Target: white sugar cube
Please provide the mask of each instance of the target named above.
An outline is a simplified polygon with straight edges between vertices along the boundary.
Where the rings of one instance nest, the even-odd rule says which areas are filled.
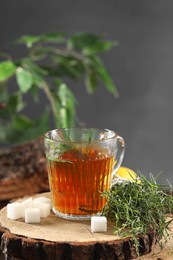
[[[40,203],[36,202],[35,205],[36,207],[40,209],[40,217],[43,218],[48,217],[50,215],[50,211],[51,209],[50,205],[46,203]]]
[[[7,218],[9,218],[13,220],[14,220],[18,219],[22,217],[22,208],[20,203],[16,202],[12,203],[7,204]]]
[[[21,202],[22,214],[23,219],[25,216],[25,210],[28,208],[34,208],[35,207],[34,200],[31,198],[29,198]]]
[[[22,203],[20,204],[26,208],[33,207],[34,203],[34,202],[33,198],[29,198],[24,200],[21,202]]]
[[[107,230],[107,218],[104,216],[95,216],[91,217],[91,231],[94,232],[106,232]]]
[[[25,213],[25,222],[28,223],[36,223],[40,222],[40,209],[38,208],[26,208]]]
[[[42,203],[49,204],[51,208],[51,200],[49,198],[43,197],[39,197],[34,199],[34,203]]]
[[[22,201],[23,202],[19,202],[9,203],[7,206],[7,217],[13,220],[15,220],[23,217],[24,218],[26,223],[36,223],[40,222],[40,218],[45,218],[50,215],[51,205],[51,201],[49,198],[43,197],[39,197],[34,199],[33,198],[29,198]]]

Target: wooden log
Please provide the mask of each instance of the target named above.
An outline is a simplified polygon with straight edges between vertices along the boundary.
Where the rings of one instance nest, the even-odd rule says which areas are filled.
[[[48,191],[49,189],[47,172],[46,167],[44,150],[43,145],[43,141],[40,137],[40,139],[35,140],[22,145],[16,147],[6,148],[0,150],[0,201],[4,200],[8,200],[22,196],[40,192]]]
[[[108,231],[104,233],[92,233],[90,227],[90,221],[73,221],[61,219],[52,213],[49,217],[41,219],[41,222],[36,224],[28,224],[24,223],[24,219],[20,219],[16,221],[13,221],[7,218],[7,210],[5,206],[0,212],[0,227],[1,249],[6,258],[10,260],[19,259],[52,259],[57,260],[62,259],[83,260],[88,259],[95,260],[100,259],[104,260],[108,259],[125,260],[132,259],[137,257],[136,251],[133,245],[130,237],[122,238],[113,234],[113,223],[108,220]],[[139,237],[140,249],[140,255],[148,254],[157,243],[157,233],[151,233]],[[42,196],[49,197],[50,193],[42,193],[44,194],[35,195],[35,197]]]

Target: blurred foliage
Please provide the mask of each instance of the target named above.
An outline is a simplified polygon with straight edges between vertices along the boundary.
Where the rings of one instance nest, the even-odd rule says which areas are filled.
[[[1,60],[0,61],[0,144],[19,144],[35,138],[41,135],[50,128],[50,114],[53,115],[55,127],[67,127],[76,125],[76,109],[77,101],[72,91],[66,82],[68,78],[77,80],[83,77],[88,94],[94,93],[102,82],[110,93],[116,96],[118,95],[116,86],[99,55],[110,50],[118,42],[104,40],[102,36],[89,33],[80,32],[68,37],[62,33],[53,33],[37,35],[25,35],[16,40],[16,44],[23,44],[26,48],[26,56],[18,59],[14,59],[5,53],[0,53]],[[24,102],[25,95],[29,92],[31,93],[34,101],[40,104],[43,100],[39,100],[39,96],[40,91],[44,92],[48,100],[48,105],[37,120],[33,120],[24,114],[24,108],[28,107],[32,104]],[[14,91],[14,81],[18,89]]]

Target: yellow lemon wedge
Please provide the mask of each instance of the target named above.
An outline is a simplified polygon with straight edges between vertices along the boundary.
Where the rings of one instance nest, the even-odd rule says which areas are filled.
[[[133,182],[137,181],[137,183],[141,183],[140,182],[138,175],[131,169],[126,167],[120,167],[116,173],[115,174],[114,178],[116,179],[116,178],[120,181],[129,181]]]

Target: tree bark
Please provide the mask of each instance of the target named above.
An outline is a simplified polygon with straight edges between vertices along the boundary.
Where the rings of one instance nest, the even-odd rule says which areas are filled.
[[[62,243],[54,242],[49,242],[42,240],[37,240],[23,237],[11,234],[8,230],[0,229],[0,233],[2,234],[1,241],[1,249],[5,254],[8,260],[17,259],[25,260],[42,259],[46,260],[49,259],[60,260],[58,259],[67,260],[89,260],[87,259],[94,260],[128,260],[136,258],[137,256],[135,249],[132,246],[131,239],[127,239],[116,241],[108,242],[100,242],[102,241],[87,243],[78,243],[60,242]],[[156,243],[156,237],[153,233],[139,238],[141,247],[140,256],[151,252],[152,245]]]
[[[19,146],[15,147],[8,148],[4,148],[0,150],[0,201],[5,200],[9,200],[18,197],[39,192],[47,191],[49,190],[48,179],[45,160],[44,149],[43,145],[43,141],[40,137],[40,139],[35,140]]]

